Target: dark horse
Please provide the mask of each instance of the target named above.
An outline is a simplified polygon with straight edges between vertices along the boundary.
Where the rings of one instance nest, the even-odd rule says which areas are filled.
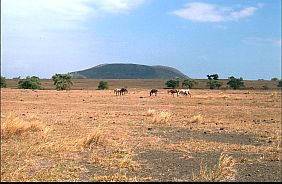
[[[150,96],[152,96],[152,94],[155,94],[156,97],[157,95],[158,90],[156,89],[152,89],[150,92]]]
[[[120,95],[125,95],[123,94],[128,93],[128,90],[125,88],[121,88],[120,93]]]
[[[174,98],[174,93],[178,94],[176,95],[179,96],[179,90],[175,89],[170,89],[172,90],[168,90],[168,95],[170,92],[173,96]]]

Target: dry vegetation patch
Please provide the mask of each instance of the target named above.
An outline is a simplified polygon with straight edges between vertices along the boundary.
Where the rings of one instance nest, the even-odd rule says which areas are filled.
[[[36,132],[41,132],[39,133],[43,136],[46,136],[50,131],[51,129],[45,125],[44,124],[44,123],[35,116],[33,115],[28,115],[30,116],[25,119],[22,119],[12,113],[9,113],[4,122],[1,126],[1,138],[5,139],[9,138],[13,136],[26,136],[29,134]]]
[[[158,111],[153,109],[150,109],[147,111],[147,115],[152,117],[152,122],[156,124],[169,124],[167,123],[171,122],[172,118],[172,114],[171,112],[163,111]]]
[[[235,161],[233,157],[229,156],[225,153],[221,153],[219,160],[218,165],[214,166],[215,167],[211,170],[208,170],[207,167],[208,166],[201,161],[199,175],[193,174],[193,180],[195,181],[214,182],[229,181],[233,181],[235,180],[235,176],[237,172],[235,168]]]

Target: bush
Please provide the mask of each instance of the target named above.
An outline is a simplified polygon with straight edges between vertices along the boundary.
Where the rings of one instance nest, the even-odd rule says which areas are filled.
[[[1,77],[0,83],[1,87],[2,88],[6,88],[6,78],[2,76]]]
[[[42,87],[38,77],[34,76],[30,77],[31,76],[27,76],[26,79],[23,79],[18,82],[18,88],[23,89],[43,89],[43,87]]]
[[[216,80],[209,80],[207,83],[208,87],[211,89],[218,89],[222,86],[222,82],[220,82]]]
[[[108,89],[108,82],[106,81],[100,81],[98,87],[99,91],[100,90]]]
[[[168,87],[175,89],[177,87],[179,87],[179,81],[175,80],[168,80],[170,81],[166,81],[165,85]]]
[[[243,78],[241,77],[238,79],[232,76],[228,78],[230,79],[229,82],[226,84],[228,85],[233,89],[238,89],[242,87],[246,87],[244,85]]]
[[[270,88],[266,85],[264,85],[263,84],[262,89],[267,90]]]
[[[189,79],[185,79],[182,83],[182,89],[184,87],[188,87],[190,89],[195,85],[198,83],[194,80]]]
[[[54,85],[56,85],[56,89],[59,90],[66,90],[70,89],[73,84],[71,80],[71,75],[69,74],[56,74],[52,76],[52,80],[54,81]]]
[[[282,87],[282,81],[281,79],[278,83],[277,87],[278,85],[278,87]]]

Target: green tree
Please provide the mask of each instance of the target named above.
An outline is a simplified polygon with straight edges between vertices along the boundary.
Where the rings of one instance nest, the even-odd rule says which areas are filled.
[[[213,74],[211,75],[207,75],[208,79],[211,80],[218,80],[219,78],[218,74]]]
[[[229,77],[229,82],[226,84],[233,89],[238,89],[242,87],[246,87],[244,85],[243,78],[241,77],[238,79],[233,76]]]
[[[278,85],[278,87],[282,87],[282,81],[281,79],[278,83],[277,87]]]
[[[71,80],[72,76],[71,78],[71,74],[67,73],[69,74],[56,74],[52,76],[52,80],[54,81],[54,85],[55,85],[57,90],[67,90],[71,89],[71,87],[73,84]]]
[[[278,78],[277,77],[273,77],[272,79],[271,77],[271,81],[278,81]]]
[[[18,88],[23,89],[43,89],[39,80],[39,77],[35,76],[29,77],[31,76],[27,76],[26,79],[23,79],[18,82]]]
[[[207,86],[211,89],[218,89],[222,86],[222,82],[220,82],[216,80],[210,80],[207,82]]]
[[[106,81],[100,81],[98,87],[99,91],[100,90],[108,89],[108,82]]]
[[[190,89],[195,85],[198,83],[194,80],[189,79],[185,79],[182,83],[182,88],[186,87]]]
[[[6,82],[6,78],[2,76],[1,77],[0,84],[1,88],[6,88],[6,84],[7,86]]]
[[[179,87],[179,81],[177,80],[169,80],[167,81],[166,81],[165,85],[168,87],[175,89],[177,87]]]

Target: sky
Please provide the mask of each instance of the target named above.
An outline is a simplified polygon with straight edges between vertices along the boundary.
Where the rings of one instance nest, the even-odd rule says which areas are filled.
[[[32,76],[37,76],[41,78],[50,78],[56,73],[65,73],[87,69],[100,64],[121,63],[130,63],[148,65],[161,65],[173,67],[194,79],[203,79],[212,74],[218,74],[220,78],[225,79],[231,76],[251,80],[263,79],[268,80],[274,77],[281,78],[281,0],[146,0],[1,0],[1,76],[8,78]]]

